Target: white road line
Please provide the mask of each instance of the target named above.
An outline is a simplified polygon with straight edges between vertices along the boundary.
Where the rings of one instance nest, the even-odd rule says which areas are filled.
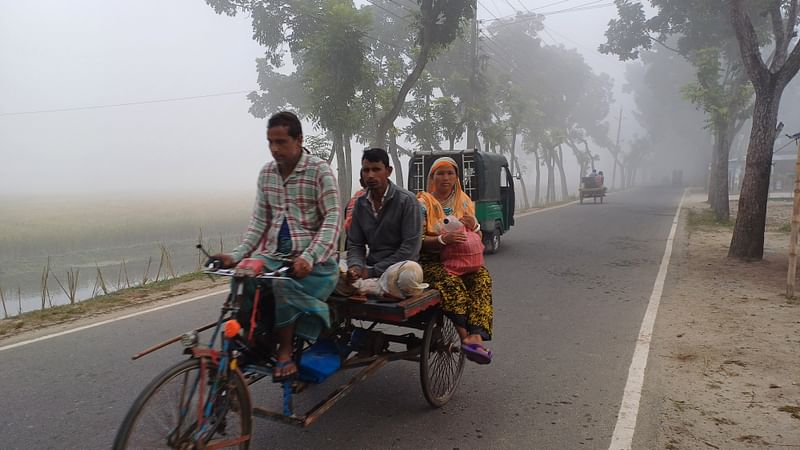
[[[561,208],[578,203],[578,200],[559,205],[536,210],[523,213],[514,215],[515,219],[528,216],[530,215],[544,212]]]
[[[653,329],[663,290],[681,210],[687,191],[685,190],[682,196],[673,220],[671,229],[668,236],[665,250],[658,273],[641,326],[631,363],[617,420],[609,449],[614,450],[626,450],[631,449],[636,425],[643,383]]]
[[[116,318],[110,319],[87,325],[59,332],[12,344],[0,347],[0,352],[11,349],[69,334],[100,326],[119,321],[124,320],[145,314],[196,301],[212,296],[222,294],[229,291],[227,289],[223,290],[212,292],[173,303],[121,316]]]

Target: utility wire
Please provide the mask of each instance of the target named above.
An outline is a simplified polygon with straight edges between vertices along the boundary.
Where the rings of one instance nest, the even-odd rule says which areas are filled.
[[[399,16],[399,15],[385,7],[377,3],[373,0],[367,0],[368,2],[377,8],[382,10],[401,21],[406,23],[407,24],[411,24],[411,23],[407,18]]]
[[[216,97],[236,95],[253,92],[253,90],[243,90],[237,91],[189,96],[110,104],[95,105],[50,109],[0,113],[0,117],[26,115],[76,111],[100,109],[162,103],[174,102]],[[546,15],[593,9],[614,5],[612,3],[597,5],[601,0],[594,0],[583,4],[561,10],[540,14]],[[518,64],[496,41],[482,31],[481,32],[493,45],[496,52],[503,52],[510,60],[505,63]],[[405,50],[393,44],[384,41],[374,36],[364,33],[365,36],[390,47],[398,50],[407,56],[412,57]],[[328,22],[324,17],[311,13],[303,12],[295,10],[296,14],[309,16],[323,22]],[[368,0],[375,6],[408,23],[407,19],[403,18],[380,6]],[[531,9],[534,10],[556,5],[565,2],[561,1]],[[497,20],[504,19],[496,17],[485,5],[480,4]],[[517,21],[503,22],[501,26],[517,22]],[[389,0],[390,2],[402,7],[399,2]],[[516,70],[522,70],[517,65]]]
[[[546,8],[552,6],[554,6],[572,1],[573,0],[560,0],[548,4],[532,8],[530,10],[534,11]]]
[[[500,21],[499,27],[505,26],[520,22],[534,19],[538,16],[547,16],[566,13],[579,12],[603,8],[614,5],[614,2],[610,2],[601,4],[597,4],[598,1],[604,1],[602,0],[593,0],[595,1],[560,10],[529,14],[519,16],[517,15],[512,15],[504,16],[494,19],[484,19],[483,22]]]
[[[151,104],[165,103],[226,96],[236,95],[253,92],[252,88],[251,90],[246,90],[216,93],[192,96],[168,98],[120,103],[82,106],[50,109],[0,113],[0,117],[66,112],[112,108]],[[390,47],[396,49],[410,58],[413,58],[405,50],[391,43],[382,40],[374,36],[364,33],[365,36]],[[312,13],[306,13],[295,10],[295,13],[316,19],[323,22],[328,22],[325,18]],[[408,22],[408,20],[397,17]]]
[[[578,5],[572,7],[554,11],[550,11],[539,13],[537,13],[546,16],[564,13],[585,11],[588,10],[604,8],[615,4],[613,1],[605,3],[599,4],[601,0],[594,0],[584,4]]]
[[[497,2],[496,4],[495,0],[490,0],[495,10],[500,11],[501,11],[501,8],[497,6]]]
[[[88,110],[109,108],[161,103],[174,102],[198,99],[236,95],[253,92],[250,90],[243,90],[241,91],[236,91],[192,96],[169,98],[131,102],[111,104],[96,105],[64,108],[16,112],[0,113],[0,116],[11,116],[63,112]]]
[[[569,41],[578,47],[584,50],[595,53],[601,53],[596,49],[592,49],[570,38],[562,33],[560,33],[550,26],[551,27],[545,26],[543,23],[543,27],[545,31],[549,30],[551,32],[564,39]]]
[[[488,9],[488,7],[479,1],[478,0],[477,4],[482,7],[483,7],[483,9],[487,11],[491,16],[495,18],[495,20],[499,19],[492,11]]]
[[[797,141],[795,140],[791,140],[776,150],[773,151],[773,154],[775,154],[779,152],[790,145],[795,143]]]
[[[513,66],[514,70],[521,72],[523,69],[531,72],[535,72],[535,68],[531,64],[529,60],[518,61],[510,52],[482,30],[479,32],[486,38],[488,42],[492,43],[492,48],[496,54],[509,58],[507,62]],[[524,62],[524,67],[520,65]]]
[[[517,0],[517,1],[523,9],[524,9],[529,13],[531,13],[533,11],[529,9],[522,3],[522,0]]]

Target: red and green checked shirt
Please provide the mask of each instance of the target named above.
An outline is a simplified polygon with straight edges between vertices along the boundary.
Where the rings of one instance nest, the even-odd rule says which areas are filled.
[[[288,261],[300,257],[312,264],[326,261],[336,253],[338,241],[340,214],[337,182],[331,168],[324,160],[303,151],[293,171],[288,178],[284,181],[275,162],[268,162],[261,171],[258,181],[257,197],[250,223],[241,243],[232,252],[233,258],[237,261],[250,254],[258,247],[259,253],[271,258]],[[285,218],[291,234],[292,248],[290,255],[278,253],[278,235]]]

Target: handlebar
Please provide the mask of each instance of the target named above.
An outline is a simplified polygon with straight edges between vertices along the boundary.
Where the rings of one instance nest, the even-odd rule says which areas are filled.
[[[239,276],[234,269],[221,269],[221,261],[215,259],[207,261],[203,273],[211,275],[226,276],[232,277]],[[291,267],[285,266],[274,271],[263,273],[253,277],[253,278],[268,279],[290,279],[291,271]]]

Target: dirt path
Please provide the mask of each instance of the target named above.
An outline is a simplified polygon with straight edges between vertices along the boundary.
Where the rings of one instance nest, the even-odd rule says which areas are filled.
[[[655,448],[667,449],[800,448],[800,304],[785,299],[788,244],[787,226],[791,213],[792,201],[769,201],[765,257],[763,261],[748,263],[726,259],[733,227],[715,225],[706,219],[708,206],[700,195],[692,195],[684,205],[682,233],[678,239],[654,333],[650,370],[656,372],[653,376],[659,404],[659,426]]]

